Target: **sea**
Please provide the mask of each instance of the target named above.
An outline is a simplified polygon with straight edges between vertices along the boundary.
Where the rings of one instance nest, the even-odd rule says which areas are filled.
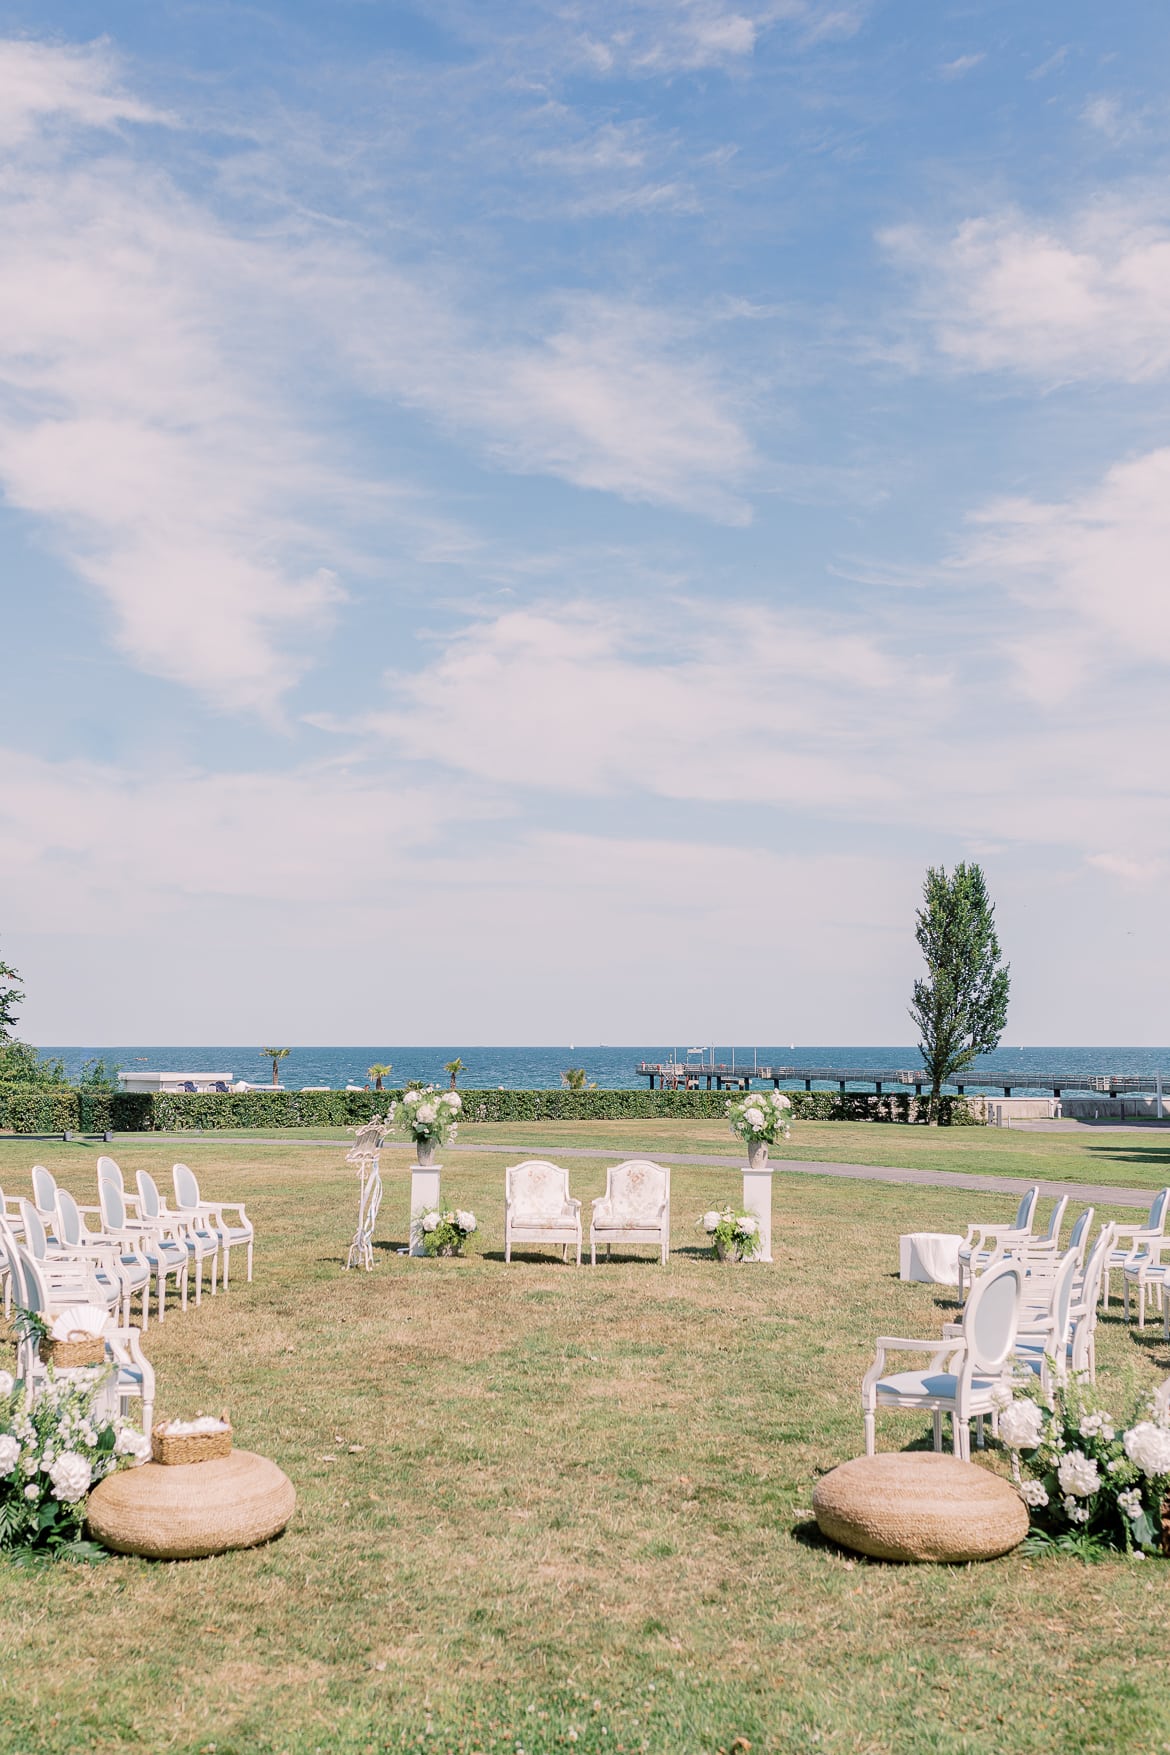
[[[917,1049],[905,1046],[779,1045],[698,1045],[674,1044],[523,1046],[439,1045],[295,1046],[280,1068],[284,1088],[366,1086],[371,1064],[392,1065],[387,1084],[399,1086],[408,1079],[447,1084],[444,1063],[461,1058],[460,1086],[470,1089],[547,1089],[560,1087],[565,1069],[583,1067],[590,1083],[604,1089],[646,1088],[636,1069],[641,1062],[689,1064],[697,1071],[712,1060],[745,1071],[754,1066],[911,1070],[922,1066]],[[1170,1048],[1112,1046],[1004,1046],[977,1062],[963,1080],[968,1090],[1001,1088],[1016,1076],[1060,1075],[1064,1091],[1087,1089],[1090,1076],[1111,1074],[1147,1078],[1164,1073],[1170,1085]],[[101,1057],[130,1074],[151,1071],[213,1072],[257,1084],[271,1080],[271,1065],[254,1045],[103,1045],[42,1047],[41,1054],[62,1059],[68,1076],[76,1079],[86,1062]],[[814,1081],[814,1088],[835,1088],[835,1080]],[[864,1089],[862,1082],[852,1081],[849,1088]]]

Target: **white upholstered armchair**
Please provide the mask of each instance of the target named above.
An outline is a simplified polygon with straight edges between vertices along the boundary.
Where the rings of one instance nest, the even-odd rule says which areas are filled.
[[[505,1175],[505,1261],[510,1263],[513,1244],[562,1244],[562,1259],[567,1259],[567,1246],[575,1246],[577,1266],[581,1261],[582,1242],[581,1201],[570,1196],[568,1171],[547,1161],[532,1160],[507,1168]]]
[[[655,1244],[659,1249],[662,1264],[666,1264],[669,1253],[670,1215],[670,1172],[668,1168],[646,1161],[632,1160],[607,1169],[606,1193],[593,1201],[590,1233],[591,1261],[595,1266],[597,1245],[604,1244],[608,1252],[614,1242]]]

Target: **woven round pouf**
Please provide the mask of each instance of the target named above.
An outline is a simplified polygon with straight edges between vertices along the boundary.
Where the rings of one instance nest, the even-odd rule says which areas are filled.
[[[945,1454],[930,1452],[905,1452],[862,1457],[839,1465],[817,1483],[813,1493],[813,1507],[820,1531],[838,1544],[872,1557],[900,1561],[961,1562],[996,1558],[1012,1550],[1028,1532],[1028,1510],[1011,1484],[982,1467]]]
[[[274,1462],[244,1450],[234,1450],[229,1456],[200,1463],[169,1466],[151,1463],[109,1475],[91,1493],[87,1507],[88,1534],[115,1552],[158,1558],[194,1558],[255,1545],[276,1536],[287,1525],[296,1504],[295,1489]]]

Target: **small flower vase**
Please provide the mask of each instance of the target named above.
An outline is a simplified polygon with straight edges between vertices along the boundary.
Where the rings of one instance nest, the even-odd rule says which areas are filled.
[[[748,1143],[748,1163],[750,1168],[754,1170],[766,1168],[768,1159],[768,1143],[763,1140],[753,1140]]]
[[[437,1148],[437,1142],[433,1137],[423,1138],[416,1138],[416,1161],[421,1166],[429,1166],[433,1164]]]
[[[716,1258],[721,1261],[738,1261],[740,1257],[740,1250],[735,1243],[716,1239],[714,1245]]]

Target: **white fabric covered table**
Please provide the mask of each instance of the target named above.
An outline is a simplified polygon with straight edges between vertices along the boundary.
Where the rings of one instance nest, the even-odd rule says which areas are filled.
[[[900,1236],[900,1280],[958,1285],[958,1252],[964,1238],[955,1234],[916,1233]]]

